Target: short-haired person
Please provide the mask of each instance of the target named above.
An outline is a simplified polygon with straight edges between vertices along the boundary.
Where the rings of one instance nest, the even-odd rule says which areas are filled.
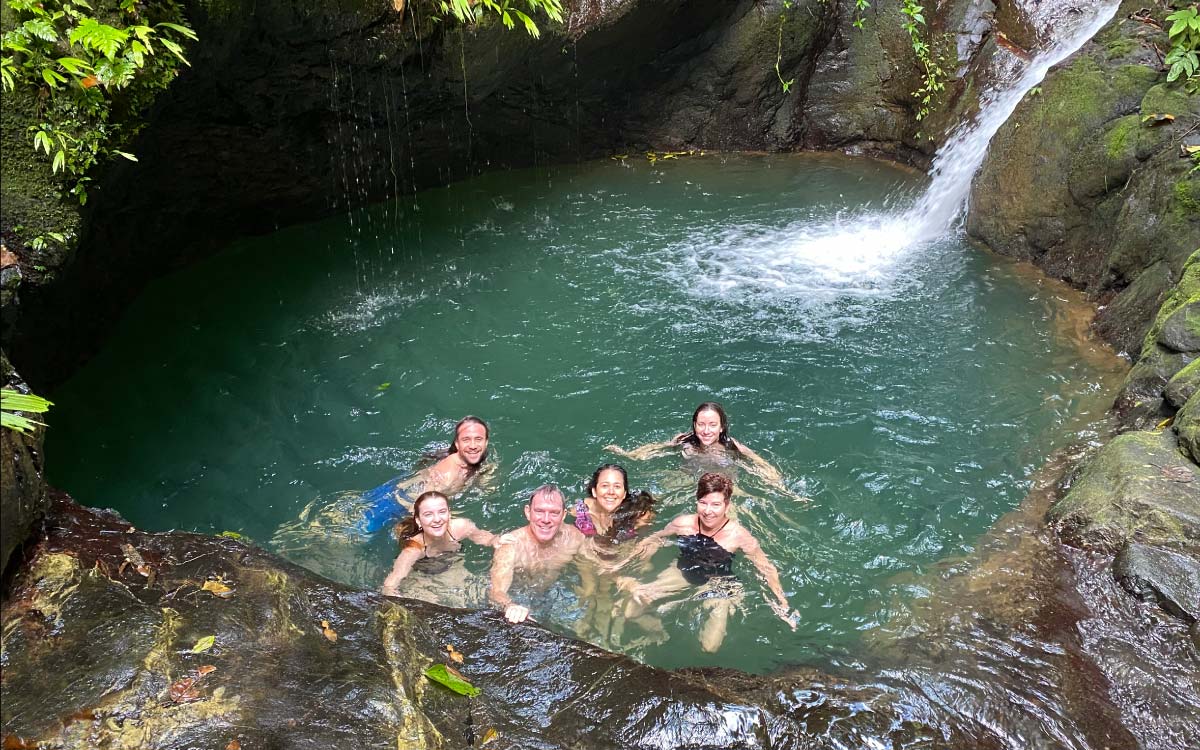
[[[702,649],[708,653],[718,650],[725,636],[728,619],[741,596],[741,588],[733,574],[733,560],[739,550],[753,564],[775,599],[770,606],[782,620],[794,629],[795,623],[776,568],[766,556],[759,543],[747,529],[728,516],[733,490],[732,480],[722,474],[711,472],[700,477],[696,492],[696,512],[679,516],[640,543],[635,557],[648,558],[665,543],[667,537],[675,535],[679,551],[677,563],[667,568],[653,581],[639,585],[631,578],[622,578],[619,585],[631,595],[624,614],[630,619],[641,616],[648,605],[662,598],[696,587],[706,588],[701,603],[707,612],[699,634]]]
[[[700,404],[693,412],[690,431],[680,433],[667,441],[647,444],[628,451],[616,445],[606,445],[606,450],[636,460],[644,460],[658,456],[673,448],[679,449],[685,457],[699,455],[745,460],[750,471],[783,493],[801,500],[808,500],[795,493],[787,487],[779,470],[744,444],[730,436],[728,418],[720,403],[709,401]]]
[[[572,525],[564,524],[565,498],[556,485],[544,485],[533,492],[524,509],[527,525],[502,535],[497,541],[491,571],[491,587],[488,598],[504,611],[505,618],[514,623],[522,622],[529,617],[529,609],[513,601],[509,594],[515,572],[519,572],[538,578],[541,585],[547,585],[556,578],[568,562],[583,550],[585,535]]]
[[[357,527],[363,533],[372,534],[410,513],[413,505],[413,495],[432,490],[451,497],[463,491],[471,480],[480,472],[488,456],[489,432],[487,424],[478,417],[468,415],[455,424],[451,442],[446,450],[429,456],[436,462],[408,476],[392,480],[362,494],[368,505]]]
[[[464,539],[483,546],[493,546],[497,538],[495,534],[479,528],[469,519],[451,516],[448,497],[438,491],[426,491],[416,499],[411,514],[397,525],[397,535],[401,542],[402,548],[394,563],[392,570],[383,583],[381,591],[386,595],[399,596],[401,583],[414,571],[425,576],[437,576],[444,573],[456,562],[462,561],[459,553]],[[427,587],[433,595],[422,596],[412,592],[406,593],[415,598],[446,602],[437,595],[437,587]]]

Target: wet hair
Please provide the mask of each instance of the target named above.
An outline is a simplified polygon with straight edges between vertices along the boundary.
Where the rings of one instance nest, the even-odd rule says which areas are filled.
[[[439,498],[445,500],[449,509],[449,498],[443,493],[436,491],[426,491],[419,495],[413,504],[410,515],[402,519],[395,527],[397,537],[402,543],[409,539],[414,537],[421,533],[421,529],[417,521],[421,506],[426,501]]]
[[[536,489],[531,495],[527,505],[532,506],[534,501],[542,497],[556,495],[561,503],[565,506],[565,497],[557,485],[551,484],[546,484]]]
[[[486,422],[480,418],[473,415],[467,415],[457,422],[454,426],[448,448],[435,451],[424,455],[423,459],[433,462],[443,459],[450,455],[458,452],[456,444],[460,428],[468,424],[478,424],[484,428],[486,437],[490,440],[490,430]],[[490,446],[482,455],[478,464],[467,466],[467,478],[473,476],[486,463],[490,450]]]
[[[613,512],[613,517],[608,532],[596,538],[610,545],[616,544],[635,535],[640,521],[653,512],[654,499],[647,491],[640,491],[636,494],[631,493],[629,489],[627,473],[623,466],[613,463],[608,463],[600,466],[593,474],[587,485],[587,493],[594,497],[594,491],[600,475],[606,470],[614,470],[620,473],[626,489],[626,494],[619,506]]]
[[[715,472],[708,472],[701,476],[698,483],[696,493],[696,499],[698,500],[709,494],[715,493],[719,493],[723,495],[727,503],[731,500],[733,492],[733,483],[731,479],[725,475]]]
[[[694,410],[690,425],[690,430],[677,441],[680,445],[687,444],[697,448],[704,447],[695,431],[695,423],[700,414],[705,411],[712,411],[718,415],[720,426],[720,430],[718,438],[718,443],[728,450],[740,453],[737,447],[728,435],[728,418],[722,406],[716,402],[708,401],[702,403]]]

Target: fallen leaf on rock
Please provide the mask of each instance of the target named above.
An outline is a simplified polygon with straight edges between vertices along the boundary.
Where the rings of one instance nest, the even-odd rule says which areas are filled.
[[[172,684],[168,690],[168,695],[172,702],[177,703],[182,703],[193,702],[201,699],[201,693],[194,686],[195,682],[195,678],[184,678]]]
[[[240,750],[241,748],[240,741],[236,739],[232,739],[226,746],[226,750]]]
[[[425,676],[433,681],[438,683],[461,695],[472,697],[479,695],[481,691],[464,678],[462,674],[445,664],[435,664],[424,671]]]
[[[3,744],[3,750],[35,750],[39,747],[36,741],[27,741],[23,738],[14,734],[4,735]]]
[[[5,247],[0,246],[0,268],[4,268],[18,263],[17,257]]]
[[[197,669],[197,673],[199,677],[203,677],[213,672],[217,669],[214,665],[208,664],[210,665],[203,665]]]
[[[322,633],[326,639],[332,642],[336,642],[338,638],[338,634],[331,627],[329,621],[323,620],[319,622],[322,629]]]
[[[455,649],[455,647],[451,644],[447,644],[445,648],[448,653],[450,659],[456,663],[462,664],[464,660],[463,654]]]
[[[224,599],[227,599],[233,596],[233,589],[220,580],[206,580],[200,589],[211,592],[214,596]]]
[[[215,635],[210,635],[201,638],[196,642],[190,651],[190,653],[196,654],[205,652],[211,649],[215,644]]]
[[[1174,417],[1169,417],[1156,424],[1155,429],[1156,431],[1160,431],[1164,429],[1173,422]]]
[[[1194,480],[1194,476],[1188,468],[1183,466],[1161,467],[1161,475],[1168,480],[1183,483],[1188,483]]]
[[[1142,117],[1142,123],[1154,127],[1171,123],[1176,119],[1173,114],[1163,113],[1150,113]]]
[[[480,742],[481,746],[486,745],[498,738],[500,733],[494,728],[489,728],[484,734]]]

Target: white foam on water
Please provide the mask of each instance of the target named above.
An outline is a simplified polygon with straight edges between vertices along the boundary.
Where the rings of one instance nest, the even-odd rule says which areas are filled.
[[[893,292],[904,278],[905,262],[932,243],[957,231],[966,207],[972,179],[986,156],[989,143],[1029,91],[1043,80],[1050,68],[1067,58],[1111,20],[1119,3],[1108,1],[1083,10],[1060,3],[1041,20],[1052,25],[1055,41],[1022,66],[1014,57],[997,76],[997,81],[981,95],[979,115],[959,125],[935,156],[927,189],[906,209],[849,213],[827,220],[802,221],[781,228],[727,227],[717,232],[694,236],[674,249],[675,261],[683,266],[675,273],[696,296],[740,294],[752,297],[783,299],[876,296]]]

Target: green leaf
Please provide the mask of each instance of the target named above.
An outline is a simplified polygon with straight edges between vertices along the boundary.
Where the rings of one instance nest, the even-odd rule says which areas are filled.
[[[162,38],[158,41],[176,57],[185,64],[190,66],[190,62],[183,56],[182,49],[180,45],[166,38]]]
[[[200,638],[190,650],[190,653],[197,654],[206,652],[212,648],[215,644],[215,635],[211,635]]]
[[[22,24],[22,28],[29,34],[34,37],[50,42],[54,42],[58,41],[58,33],[52,22],[47,18],[36,18],[27,21]]]
[[[122,157],[130,161],[137,162],[138,160],[133,154],[122,151],[113,148],[113,152]]]
[[[6,411],[0,411],[0,427],[8,428],[21,433],[27,433],[34,429],[35,425],[43,424],[17,414],[12,414]]]
[[[44,150],[47,155],[51,154],[52,148],[52,142],[48,134],[44,130],[39,130],[34,134],[35,152],[40,148]]]
[[[91,71],[92,67],[86,61],[72,57],[61,57],[55,61],[68,72],[74,75],[79,75],[81,71]]]
[[[65,77],[49,68],[42,68],[42,79],[53,88],[57,88],[58,84],[66,81]]]
[[[456,693],[470,697],[476,697],[482,692],[444,664],[435,664],[424,671],[425,676],[431,680],[448,688]]]
[[[11,411],[18,411],[36,413],[46,413],[53,402],[34,394],[25,394],[10,388],[0,389],[0,409]]]
[[[62,150],[58,150],[53,158],[52,167],[52,172],[55,173],[65,169],[65,152]]]
[[[167,28],[176,32],[191,40],[199,40],[197,35],[191,28],[177,24],[164,22],[157,24],[157,27]]]

